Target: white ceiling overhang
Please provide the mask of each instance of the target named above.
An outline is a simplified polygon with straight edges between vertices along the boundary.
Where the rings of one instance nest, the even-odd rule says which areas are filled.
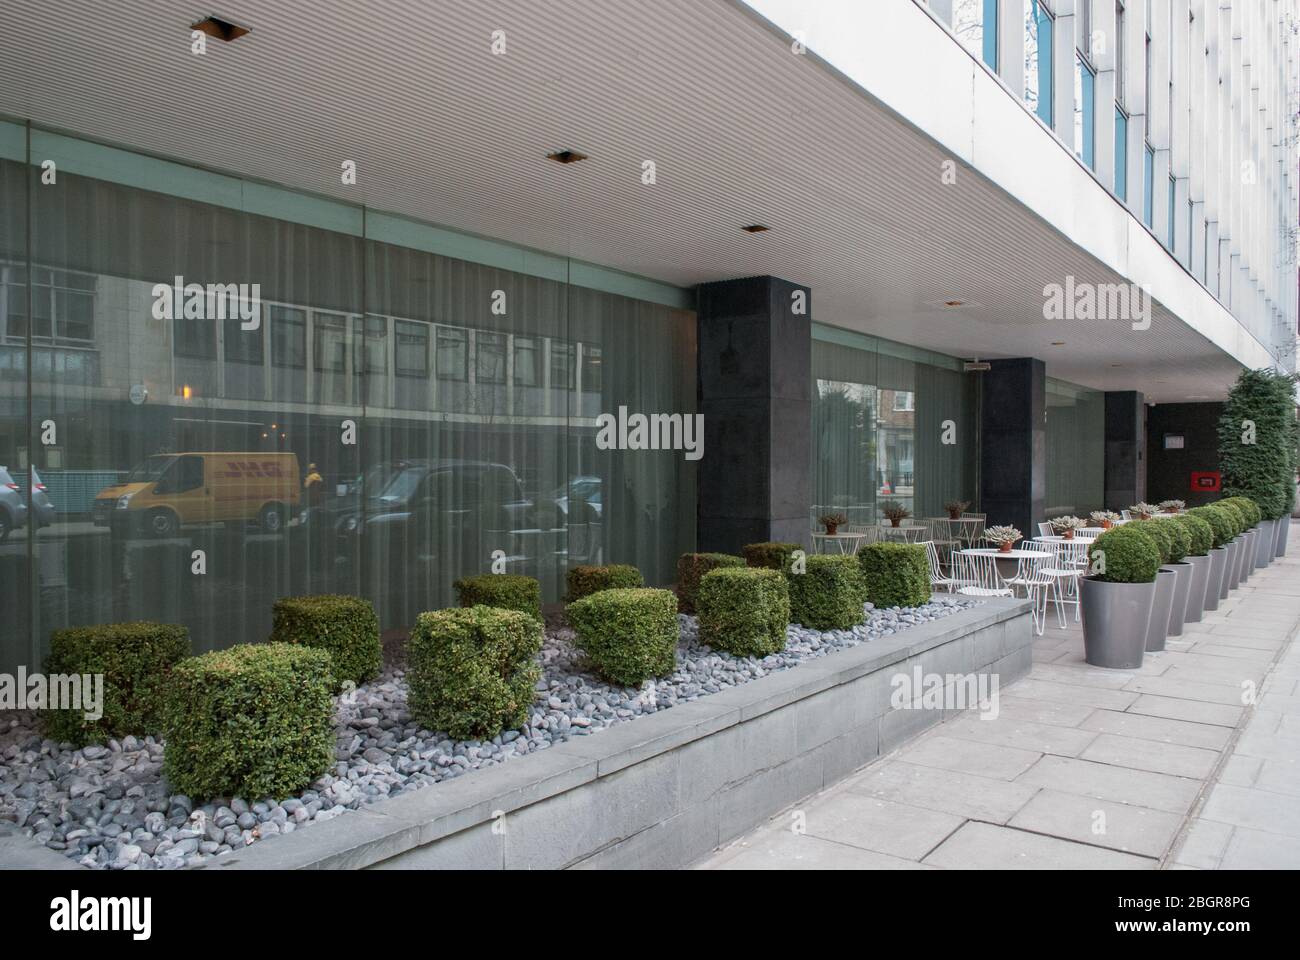
[[[253,30],[232,44],[210,41],[206,56],[190,53],[189,24],[211,11],[174,0],[113,0],[96,5],[93,19],[76,0],[7,0],[0,9],[0,113],[118,145],[312,192],[685,286],[730,277],[772,274],[811,286],[816,320],[960,356],[1037,356],[1047,361],[1049,375],[1099,389],[1143,391],[1159,402],[1222,396],[1243,363],[1265,365],[1268,354],[1132,220],[1096,202],[1107,195],[1018,104],[989,99],[988,111],[1007,136],[1023,137],[1016,110],[1034,135],[990,157],[987,142],[943,143],[816,57],[792,55],[787,37],[735,0],[509,0],[365,0],[346,2],[223,0],[216,12]],[[1044,319],[1044,287],[1070,276],[1080,283],[1146,282],[1157,297],[1151,324]],[[941,104],[947,82],[975,83],[974,63],[931,22],[945,46],[893,61],[911,100]],[[1044,165],[1074,168],[1056,191],[1038,182]],[[547,162],[547,152],[569,148],[589,155],[581,164]],[[881,0],[910,32],[910,0]],[[941,164],[954,156],[961,162],[956,184],[940,183]],[[340,183],[341,161],[357,161],[357,185]],[[505,30],[506,54],[492,55],[492,37]],[[641,181],[645,160],[655,161],[656,183]],[[961,110],[985,95],[971,86]],[[765,234],[742,232],[752,222],[771,227]]]

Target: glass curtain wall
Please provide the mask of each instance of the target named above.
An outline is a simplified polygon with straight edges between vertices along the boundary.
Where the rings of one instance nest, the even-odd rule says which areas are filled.
[[[1105,416],[1104,393],[1048,377],[1046,391],[1046,470],[1045,519],[1070,514],[1086,518],[1090,512],[1104,508]]]
[[[144,189],[63,169],[48,187],[10,138],[0,164],[0,461],[16,486],[0,502],[49,504],[10,526],[0,550],[5,616],[0,628],[0,669],[41,661],[52,629],[143,618],[186,624],[200,650],[265,639],[277,597],[316,592],[359,594],[374,601],[384,630],[408,628],[419,612],[455,603],[454,580],[473,573],[516,572],[540,578],[545,602],[560,599],[566,568],[580,563],[621,562],[638,565],[651,585],[672,583],[675,558],[694,545],[694,466],[677,450],[596,450],[597,416],[604,412],[694,413],[695,323],[680,292],[656,287],[656,302],[632,295],[653,284],[617,277],[604,290],[570,284],[570,263],[501,246],[510,265],[544,263],[528,272],[446,255],[447,232],[285,192],[276,201],[298,220],[240,210],[240,196],[273,189],[216,177],[230,204]],[[165,163],[178,176],[211,177]],[[438,239],[420,250],[421,230]]]
[[[976,502],[976,378],[962,373],[961,361],[879,339],[814,324],[812,351],[812,452],[813,504],[809,516],[815,530],[817,518],[828,512],[844,513],[850,524],[867,525],[880,521],[882,505],[890,501],[903,504],[918,519],[947,516],[942,504],[954,499]]]

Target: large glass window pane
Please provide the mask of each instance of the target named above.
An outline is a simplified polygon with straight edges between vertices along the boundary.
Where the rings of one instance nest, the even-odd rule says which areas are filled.
[[[1115,112],[1115,127],[1114,190],[1116,195],[1123,201],[1127,201],[1128,128],[1128,117],[1117,104]]]
[[[1144,192],[1144,206],[1143,221],[1149,229],[1153,226],[1154,200],[1154,151],[1151,146],[1147,145],[1144,150],[1143,186]]]
[[[1047,384],[1045,518],[1069,514],[1084,517],[1093,511],[1105,508],[1120,510],[1130,504],[1104,504],[1105,418],[1105,393],[1049,378]]]
[[[888,342],[814,326],[811,528],[826,513],[843,513],[851,526],[878,524],[884,503],[895,502],[913,512],[913,523],[947,517],[945,502],[964,499],[976,511],[974,422],[976,378],[963,373],[959,362]]]
[[[1026,5],[1025,50],[1025,99],[1030,108],[1049,128],[1053,123],[1053,51],[1054,19],[1043,0],[1030,0]]]
[[[954,0],[952,30],[972,54],[981,58],[994,72],[998,69],[997,46],[997,0]]]
[[[1095,74],[1086,62],[1080,57],[1076,55],[1075,70],[1075,146],[1077,155],[1091,168],[1095,168]]]

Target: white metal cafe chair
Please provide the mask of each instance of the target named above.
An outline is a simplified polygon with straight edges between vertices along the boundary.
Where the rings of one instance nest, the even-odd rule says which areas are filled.
[[[1012,590],[1024,589],[1026,598],[1030,600],[1032,617],[1036,633],[1041,636],[1045,628],[1046,606],[1049,595],[1055,589],[1056,581],[1046,573],[1052,562],[1054,554],[1049,552],[1049,545],[1038,541],[1030,541],[1025,545],[1029,549],[1045,555],[1022,558],[1015,575],[1005,581]]]
[[[1057,541],[1036,541],[1038,548],[1052,554],[1051,558],[1043,564],[1039,571],[1041,578],[1050,584],[1043,597],[1043,613],[1045,619],[1047,602],[1050,597],[1057,607],[1058,623],[1062,629],[1066,626],[1065,606],[1074,606],[1075,622],[1080,621],[1079,580],[1086,568],[1088,542],[1083,540],[1061,540]]]
[[[934,541],[924,541],[929,567],[931,589],[942,588],[951,594],[962,583],[956,576],[950,576],[946,573],[940,561],[939,549]]]
[[[956,579],[962,582],[956,591],[962,595],[978,597],[1013,597],[1015,592],[1003,580],[998,570],[995,557],[991,554],[978,554],[956,553],[957,565]]]
[[[1054,530],[1049,522],[1040,522],[1038,525],[1039,533],[1040,537],[1046,537],[1054,535]]]

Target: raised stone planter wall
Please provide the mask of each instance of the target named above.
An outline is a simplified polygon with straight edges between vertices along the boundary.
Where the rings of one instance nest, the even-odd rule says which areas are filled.
[[[689,865],[792,803],[831,784],[954,712],[934,709],[896,710],[891,707],[892,678],[920,667],[923,674],[993,674],[1002,688],[1029,671],[1033,634],[1027,601],[994,599],[974,608],[586,737],[458,779],[387,800],[222,858],[208,869],[440,868],[673,868]]]

